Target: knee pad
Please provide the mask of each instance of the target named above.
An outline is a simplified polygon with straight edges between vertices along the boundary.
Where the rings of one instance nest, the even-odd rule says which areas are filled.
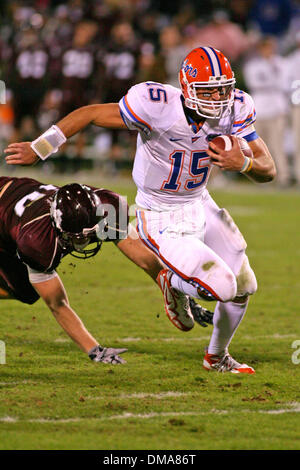
[[[257,281],[254,273],[249,263],[248,257],[245,255],[239,272],[236,277],[237,283],[237,296],[242,297],[240,296],[250,295],[254,294],[257,290]]]
[[[223,266],[218,265],[211,269],[211,274],[205,281],[207,285],[210,289],[206,293],[202,286],[199,286],[197,290],[198,294],[198,298],[206,300],[218,300],[222,302],[226,302],[231,300],[235,298],[237,294],[237,283],[236,278],[234,274],[229,267],[227,267],[224,262]],[[215,293],[217,297],[212,296],[211,292]],[[206,296],[209,291],[210,295]]]

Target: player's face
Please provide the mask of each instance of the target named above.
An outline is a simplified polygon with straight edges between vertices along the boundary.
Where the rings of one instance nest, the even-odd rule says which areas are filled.
[[[218,87],[203,87],[195,85],[195,89],[194,92],[198,100],[199,108],[204,115],[214,117],[220,117],[223,107],[225,107],[229,100],[233,85],[222,86]]]
[[[77,235],[71,236],[70,234],[64,233],[62,235],[63,242],[64,240],[69,246],[74,248],[79,251],[81,251],[91,242],[91,238],[88,236],[83,236]]]
[[[74,237],[73,236],[72,241],[73,245],[76,250],[79,251],[83,250],[86,246],[88,246],[91,241],[90,237],[76,237],[78,236]]]
[[[229,86],[224,86],[222,87],[217,87],[213,88],[209,87],[205,88],[198,88],[196,92],[197,98],[202,100],[213,101],[222,101],[228,98],[228,96],[232,88]]]

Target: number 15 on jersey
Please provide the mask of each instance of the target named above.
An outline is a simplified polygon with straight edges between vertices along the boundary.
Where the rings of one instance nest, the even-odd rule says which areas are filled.
[[[182,177],[182,172],[186,155],[186,151],[178,150],[172,153],[169,157],[171,164],[171,170],[168,179],[163,182],[161,189],[164,190],[178,192],[183,182],[184,184],[184,189],[188,190],[192,190],[204,184],[207,179],[210,166],[210,158],[205,151],[192,151],[190,157],[189,172],[189,176]]]

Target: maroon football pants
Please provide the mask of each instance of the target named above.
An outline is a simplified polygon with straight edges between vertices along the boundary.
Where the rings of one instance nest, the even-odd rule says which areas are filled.
[[[16,256],[14,256],[4,251],[0,251],[0,277],[1,281],[0,285],[10,293],[14,297],[18,300],[24,303],[31,304],[35,303],[39,298],[39,296],[33,287],[29,280],[27,268],[25,264]]]

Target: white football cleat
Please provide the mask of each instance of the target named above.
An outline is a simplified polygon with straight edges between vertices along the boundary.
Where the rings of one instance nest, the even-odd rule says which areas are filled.
[[[204,369],[211,371],[215,371],[223,373],[226,372],[230,372],[236,374],[244,373],[245,374],[255,374],[255,370],[251,367],[246,364],[241,364],[234,360],[226,349],[224,354],[219,356],[220,355],[208,354],[207,350],[204,358],[203,365]]]
[[[179,329],[183,331],[187,331],[191,330],[194,326],[194,319],[190,308],[189,301],[189,297],[183,293],[171,287],[170,281],[172,274],[171,270],[166,269],[162,269],[159,273],[156,280],[163,294],[164,298],[164,304],[166,313],[171,322]]]

